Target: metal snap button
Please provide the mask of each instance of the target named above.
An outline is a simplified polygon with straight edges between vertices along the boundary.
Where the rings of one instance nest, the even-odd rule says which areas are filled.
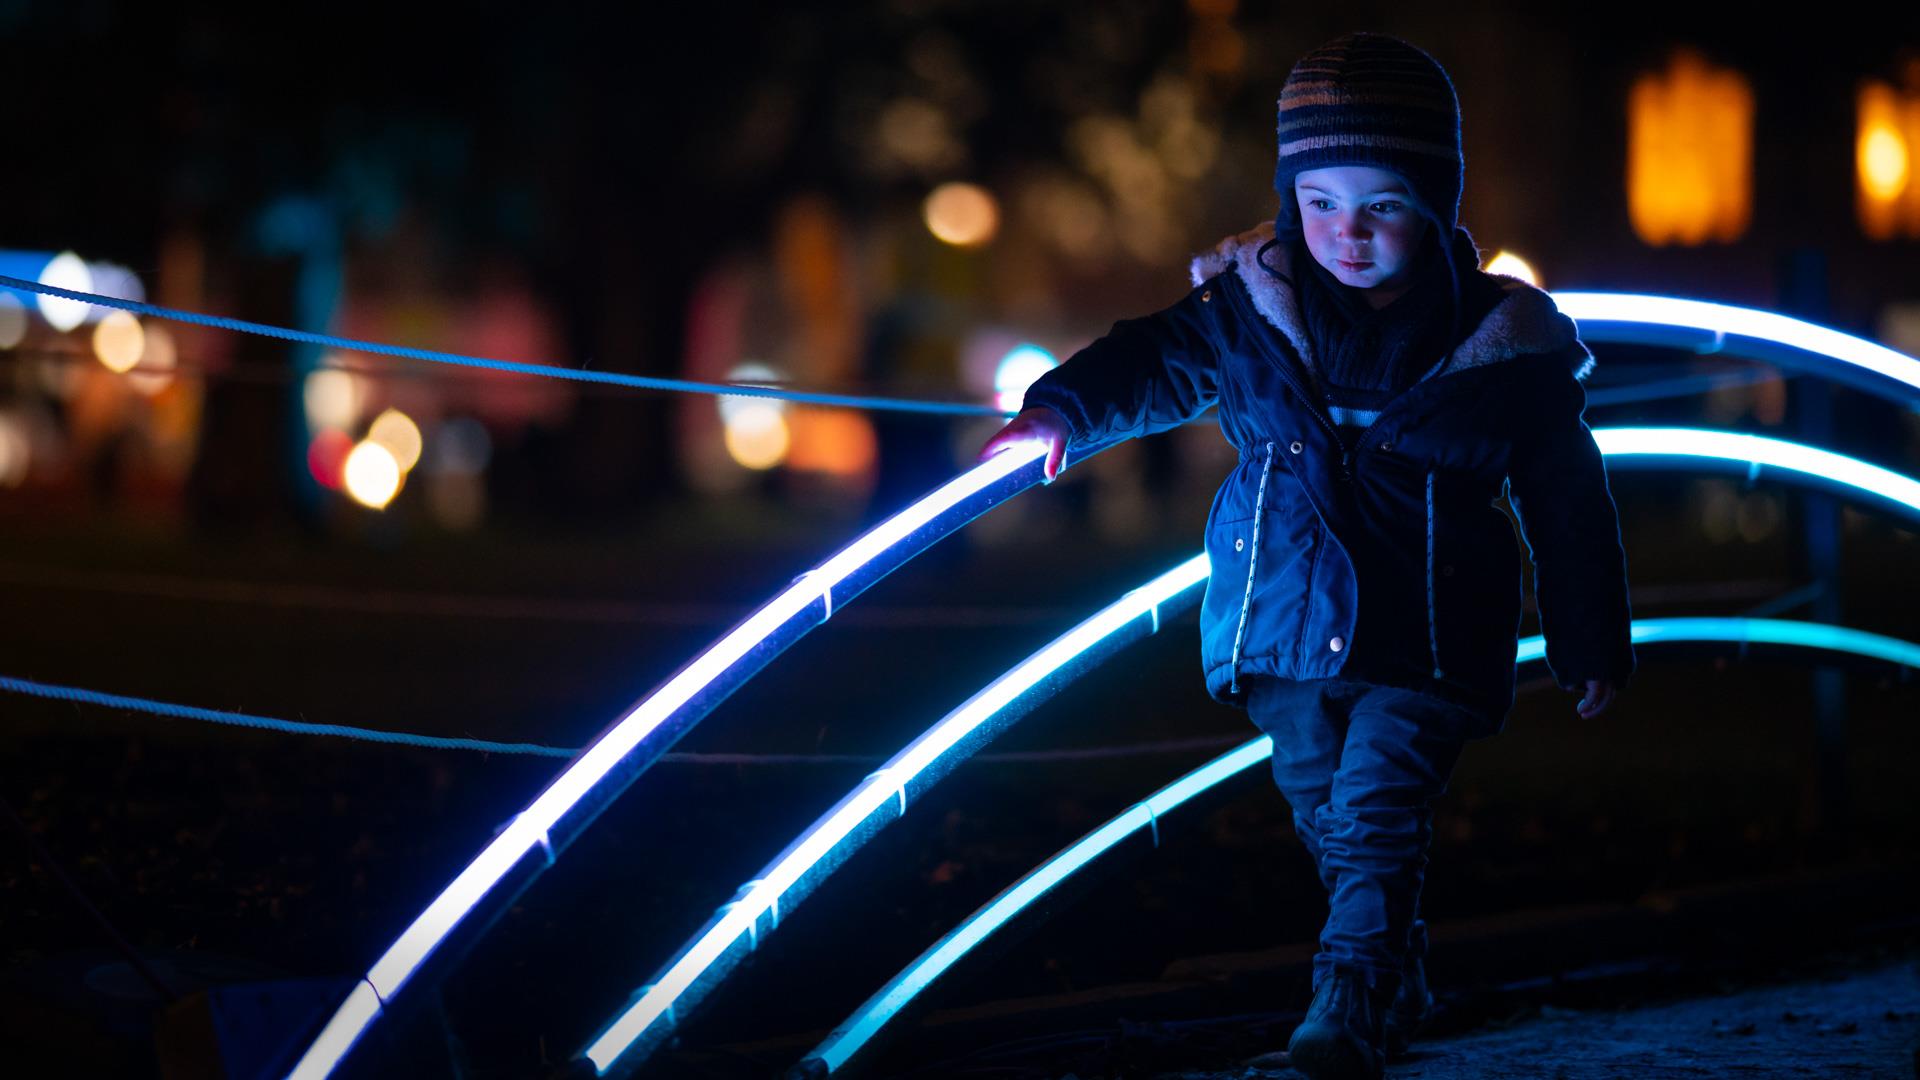
[[[1301,453],[1303,449],[1303,442],[1296,440],[1291,442],[1289,448],[1292,453],[1297,454]]]
[[[1243,538],[1236,538],[1234,542],[1234,547],[1236,552],[1240,552],[1244,549],[1245,543]]]
[[[1330,649],[1335,652],[1341,651],[1345,644],[1343,638],[1339,636],[1335,636],[1330,640],[1329,645]]]
[[[1443,576],[1452,576],[1454,572],[1454,567],[1452,564],[1448,564],[1443,567]]]
[[[1203,302],[1209,302],[1211,298],[1211,290],[1206,290],[1202,292],[1200,299]]]
[[[1387,451],[1391,449],[1391,441],[1379,443],[1380,450]]]

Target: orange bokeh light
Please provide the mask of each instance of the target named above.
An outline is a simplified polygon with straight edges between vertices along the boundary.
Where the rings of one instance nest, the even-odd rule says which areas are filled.
[[[1631,227],[1643,242],[1657,246],[1734,242],[1746,231],[1752,211],[1753,134],[1754,96],[1747,79],[1735,71],[1714,66],[1693,49],[1676,50],[1666,71],[1638,77],[1630,91],[1627,179]]]
[[[1908,69],[1905,91],[1881,81],[1870,81],[1861,85],[1856,105],[1857,123],[1855,146],[1856,212],[1863,232],[1872,239],[1920,238],[1920,181],[1915,175],[1920,165],[1915,159],[1920,153],[1920,61]]]

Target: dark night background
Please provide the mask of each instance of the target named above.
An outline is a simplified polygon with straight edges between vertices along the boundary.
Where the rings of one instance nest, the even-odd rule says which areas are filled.
[[[1855,214],[1856,95],[1872,80],[1920,97],[1920,18],[1831,3],[1764,17],[1716,9],[1162,2],[396,7],[0,3],[9,86],[2,250],[77,254],[131,270],[152,302],[371,340],[573,367],[718,381],[754,361],[805,387],[986,403],[997,356],[1028,341],[1063,359],[1113,324],[1179,298],[1189,256],[1272,215],[1273,99],[1299,54],[1353,28],[1403,35],[1446,65],[1461,96],[1467,169],[1461,218],[1483,249],[1524,255],[1549,288],[1665,293],[1783,311],[1920,353],[1920,231],[1871,238]],[[740,463],[710,398],[499,376],[171,325],[173,367],[138,384],[95,361],[87,325],[64,333],[35,317],[0,352],[0,675],[290,719],[575,747],[803,569],[968,463],[996,420],[791,409],[789,458],[764,469]],[[1584,722],[1544,676],[1525,683],[1505,734],[1470,748],[1437,812],[1427,892],[1446,1033],[1520,1032],[1570,1016],[1827,977],[1835,1004],[1915,953],[1920,693],[1909,670],[1726,649],[1641,653],[1641,671],[1605,717]],[[0,794],[18,822],[0,830],[0,1030],[29,1075],[222,1076],[179,1042],[207,988],[357,973],[555,770],[556,761],[281,736],[1,695]],[[1191,555],[1231,451],[1208,425],[1113,449],[1058,486],[1029,491],[888,578],[732,696],[677,750],[887,756],[998,673],[1117,594]],[[363,1075],[533,1077],[565,1060],[716,906],[873,765],[663,763],[647,774],[518,903],[447,982],[438,1008],[405,1016]],[[970,762],[803,905],[648,1071],[661,1076],[765,1076],[785,1067],[920,949],[1038,861],[1217,750],[1084,761]],[[1265,957],[1188,1014],[1297,1013],[1324,902],[1277,793],[1257,769],[1104,873],[1059,914],[939,992],[932,1008],[983,1007],[946,1042],[907,1035],[875,1072],[888,1076],[965,1055],[952,1043],[1036,1036],[1069,1010],[1006,1001],[1179,980],[1221,953]],[[1916,641],[1914,518],[1737,474],[1615,473],[1636,616],[1761,614],[1833,622]],[[1878,396],[1732,356],[1600,344],[1590,393],[1706,373],[1756,374],[1708,391],[1590,406],[1590,424],[1699,424],[1807,440],[1911,475],[1920,470],[1920,413]],[[1652,244],[1629,219],[1629,95],[1685,49],[1742,78],[1753,99],[1750,217],[1732,240]],[[1252,736],[1246,717],[1206,699],[1191,614],[1045,704],[992,748],[1007,751]],[[324,440],[347,446],[390,406],[418,423],[425,455],[384,511],[348,499]],[[1223,1075],[1211,1044],[1168,1036],[1146,1063],[1029,1047],[1025,1075]],[[1820,1044],[1867,1076],[1920,1030],[1907,988]],[[930,233],[922,202],[950,180],[980,185],[999,206],[991,240],[963,248]],[[1810,1027],[1747,1025],[1755,1068],[1792,1065]],[[131,969],[79,893],[182,998],[170,1006]],[[1510,1075],[1587,1075],[1542,1035]],[[1111,1028],[1130,1008],[1094,998],[1063,1027]]]

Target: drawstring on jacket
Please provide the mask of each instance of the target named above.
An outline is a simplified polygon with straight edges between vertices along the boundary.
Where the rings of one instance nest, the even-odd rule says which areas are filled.
[[[1436,679],[1445,677],[1437,657],[1437,630],[1434,593],[1434,492],[1435,472],[1429,469],[1426,480],[1427,540],[1426,564],[1427,580],[1427,611],[1429,626],[1430,652],[1433,663],[1433,675]]]
[[[1229,693],[1238,693],[1237,667],[1249,612],[1263,516],[1264,495],[1273,460],[1274,442],[1267,441],[1267,453],[1257,493],[1248,570],[1239,623],[1236,632],[1230,663],[1231,679]]]

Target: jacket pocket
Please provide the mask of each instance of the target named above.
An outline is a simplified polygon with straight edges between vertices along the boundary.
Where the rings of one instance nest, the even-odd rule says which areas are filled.
[[[1297,491],[1297,482],[1276,458],[1285,450],[1277,445],[1270,467],[1265,447],[1228,480],[1229,490],[1216,499],[1215,519],[1209,523],[1206,539],[1211,574],[1202,606],[1203,647],[1208,668],[1229,667],[1230,690],[1239,691],[1238,674],[1247,657],[1269,657],[1298,638],[1310,601],[1304,557],[1314,549],[1314,513]],[[1248,508],[1234,514],[1233,507]]]

